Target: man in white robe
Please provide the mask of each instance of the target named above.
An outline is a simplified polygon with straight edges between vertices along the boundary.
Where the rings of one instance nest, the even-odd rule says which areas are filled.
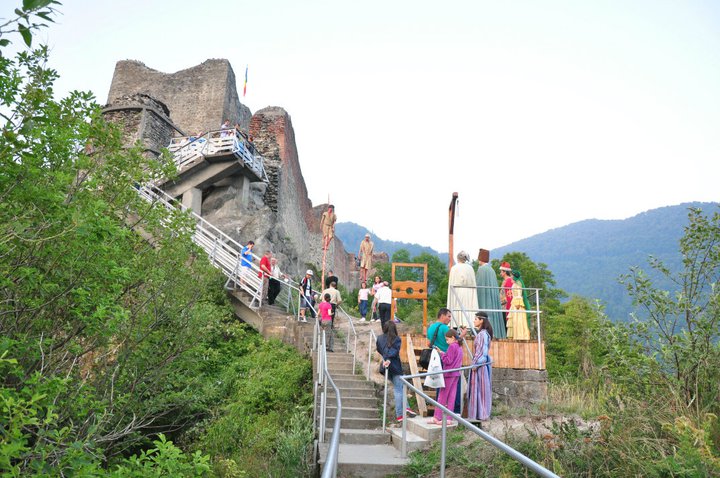
[[[457,254],[457,262],[450,270],[448,285],[447,308],[451,310],[454,318],[460,326],[472,327],[475,313],[478,309],[475,272],[470,263],[468,252],[462,251]]]

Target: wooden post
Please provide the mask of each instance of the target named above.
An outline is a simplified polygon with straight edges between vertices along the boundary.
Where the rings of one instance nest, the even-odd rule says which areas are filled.
[[[452,198],[449,209],[449,246],[448,269],[452,268],[454,264],[454,222],[456,205],[458,198],[458,192],[453,192]]]

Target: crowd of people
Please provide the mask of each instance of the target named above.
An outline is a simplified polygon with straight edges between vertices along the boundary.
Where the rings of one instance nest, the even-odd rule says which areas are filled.
[[[444,386],[438,390],[437,401],[457,414],[461,413],[461,393],[460,372],[452,370],[462,367],[463,354],[462,345],[468,334],[473,335],[472,360],[465,400],[467,419],[471,421],[487,420],[491,416],[492,402],[492,372],[490,346],[493,339],[529,340],[530,336],[527,312],[529,305],[521,274],[505,261],[499,266],[500,284],[489,262],[489,251],[481,249],[478,258],[479,267],[476,274],[470,262],[470,257],[464,250],[457,254],[457,262],[449,271],[447,307],[439,308],[435,321],[426,329],[427,338],[440,356]],[[392,292],[387,281],[376,275],[371,287],[363,277],[357,296],[360,322],[379,322],[383,333],[377,338],[376,349],[382,358],[382,364],[394,386],[397,423],[402,421],[403,415],[415,416],[416,412],[410,409],[403,410],[400,351],[402,343],[395,321],[391,319]],[[315,286],[315,273],[309,268],[299,283],[300,297],[299,321],[307,323],[307,315],[319,318],[319,324],[325,333],[327,351],[334,352],[336,310],[344,300],[338,289],[339,279],[330,268],[323,284]],[[278,262],[269,249],[263,252],[257,272],[252,268],[254,241],[248,241],[241,253],[242,278],[255,272],[262,281],[262,304],[274,304],[281,289],[280,281],[289,279],[280,269]],[[370,268],[373,247],[367,234],[361,246],[358,263]],[[439,426],[443,419],[443,410],[438,406],[428,423]],[[328,217],[333,213],[333,208],[328,208]],[[333,237],[330,228],[325,235]],[[453,313],[457,317],[453,324]]]

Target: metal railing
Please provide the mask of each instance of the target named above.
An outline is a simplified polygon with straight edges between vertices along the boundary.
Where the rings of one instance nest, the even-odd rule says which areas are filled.
[[[492,366],[492,361],[478,366],[473,365],[430,373],[422,373],[402,376],[403,388],[403,417],[401,441],[401,454],[403,458],[407,457],[407,419],[406,415],[407,405],[407,392],[408,388],[434,406],[439,408],[443,411],[441,441],[440,477],[444,478],[445,474],[447,442],[447,420],[449,416],[470,431],[476,434],[495,447],[539,475],[546,478],[560,478],[556,474],[474,425],[424,393],[421,389],[415,388],[408,379],[418,378],[450,372],[459,371],[464,375],[464,370],[470,370],[485,366]]]
[[[455,289],[490,289],[498,291],[508,289],[503,287],[483,286],[451,286],[450,289],[456,304],[460,304],[460,309],[450,310],[453,314],[451,321],[453,325],[462,325],[473,329],[473,321],[469,317],[474,317],[474,313],[478,311],[506,313],[509,311],[503,308],[499,309],[492,309],[482,308],[471,310],[466,309],[459,298]],[[536,318],[536,326],[538,362],[539,369],[544,369],[542,349],[542,336],[541,321],[540,298],[539,293],[541,289],[535,288],[522,288],[521,291],[533,291],[535,310],[525,310],[525,314],[534,314]],[[459,324],[455,319],[455,312],[460,312],[466,323]]]
[[[140,196],[147,201],[154,204],[158,204],[170,211],[181,210],[192,217],[196,223],[195,229],[192,234],[192,241],[206,252],[212,264],[223,272],[228,279],[226,286],[233,281],[233,287],[239,287],[247,292],[251,298],[249,306],[254,309],[261,305],[263,280],[258,266],[252,263],[247,267],[242,265],[242,258],[241,253],[243,246],[226,234],[186,207],[176,201],[161,190],[145,186],[138,185],[136,188]]]
[[[327,366],[326,337],[324,331],[320,331],[318,321],[316,321],[316,330],[319,334],[319,340],[320,346],[316,351],[318,362],[318,387],[320,391],[320,405],[319,442],[324,444],[327,403],[328,383],[334,391],[336,402],[336,415],[334,420],[333,429],[330,439],[325,463],[322,470],[321,477],[324,478],[336,477],[337,470],[342,410],[342,403],[340,391],[332,379]]]
[[[185,136],[172,138],[167,150],[172,153],[177,169],[182,170],[200,159],[210,156],[227,155],[231,154],[238,158],[264,182],[268,182],[268,178],[264,168],[264,158],[256,152],[254,144],[242,132],[234,129],[223,129],[210,131],[197,136]]]

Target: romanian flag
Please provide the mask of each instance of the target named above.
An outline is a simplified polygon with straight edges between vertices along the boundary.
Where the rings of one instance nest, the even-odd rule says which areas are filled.
[[[247,82],[248,72],[248,66],[246,65],[245,77],[243,91],[243,97],[247,96],[246,95]]]

